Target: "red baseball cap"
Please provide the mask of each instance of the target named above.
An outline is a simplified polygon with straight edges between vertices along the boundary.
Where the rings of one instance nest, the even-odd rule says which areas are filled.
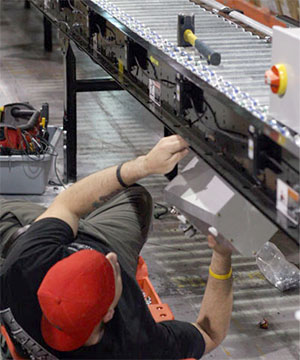
[[[90,336],[93,330],[107,312],[114,299],[115,293],[115,281],[113,267],[107,258],[101,253],[95,250],[81,250],[58,262],[49,269],[42,282],[37,293],[39,302],[43,313],[41,321],[41,329],[44,340],[51,347],[59,351],[71,351],[83,346]]]

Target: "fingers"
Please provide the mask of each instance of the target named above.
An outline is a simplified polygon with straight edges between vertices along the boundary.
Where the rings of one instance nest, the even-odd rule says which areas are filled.
[[[189,153],[189,149],[187,148],[185,148],[181,150],[176,152],[171,158],[171,162],[174,163],[174,166],[181,160]]]
[[[213,235],[209,234],[207,237],[208,242],[208,246],[211,248],[214,248],[215,247],[217,243]]]
[[[167,147],[171,154],[172,153],[177,153],[177,152],[187,148],[189,147],[189,145],[181,136],[177,135],[172,135],[162,139],[163,145]]]
[[[218,253],[223,256],[230,256],[232,253],[232,249],[229,245],[225,243],[221,243],[221,244],[217,241],[213,235],[209,234],[207,237],[208,242],[208,246],[212,249]]]
[[[176,164],[188,154],[189,150],[188,149],[184,149],[181,151],[176,153],[170,157],[167,161],[166,166],[163,171],[163,172],[161,173],[166,174],[173,170]]]
[[[189,145],[181,136],[177,135],[172,135],[167,137],[162,138],[149,153],[145,156],[144,165],[147,174],[165,174],[171,171],[178,162],[189,153]]]

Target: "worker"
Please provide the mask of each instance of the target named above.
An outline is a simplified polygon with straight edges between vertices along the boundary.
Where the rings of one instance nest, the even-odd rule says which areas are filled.
[[[41,359],[167,359],[199,358],[215,348],[223,341],[229,326],[232,308],[231,250],[218,243],[213,236],[208,236],[208,245],[213,249],[208,281],[199,314],[194,323],[175,320],[156,323],[153,319],[135,278],[138,256],[146,240],[152,217],[152,202],[150,194],[136,182],[149,174],[167,174],[189,152],[187,142],[177,134],[161,139],[150,152],[131,161],[99,171],[77,182],[59,194],[47,209],[36,204],[23,201],[1,201],[0,228],[2,236],[2,255],[5,259],[1,271],[1,297],[0,312],[2,321],[17,350],[24,358]]]

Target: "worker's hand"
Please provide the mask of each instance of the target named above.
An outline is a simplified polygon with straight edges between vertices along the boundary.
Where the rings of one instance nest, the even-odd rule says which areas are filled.
[[[225,256],[231,256],[233,248],[230,244],[230,243],[226,241],[218,242],[213,235],[209,234],[207,238],[208,240],[208,246],[220,255]]]
[[[188,154],[189,150],[189,145],[181,136],[177,135],[172,135],[161,139],[154,147],[144,158],[144,164],[145,170],[147,174],[164,174],[168,173],[173,170],[176,164]]]

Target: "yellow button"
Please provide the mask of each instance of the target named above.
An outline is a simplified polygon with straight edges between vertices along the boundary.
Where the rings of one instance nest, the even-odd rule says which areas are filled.
[[[287,86],[287,75],[286,66],[283,64],[275,64],[277,65],[273,65],[271,69],[267,70],[265,74],[265,83],[270,85],[272,92],[281,96],[285,94]]]

